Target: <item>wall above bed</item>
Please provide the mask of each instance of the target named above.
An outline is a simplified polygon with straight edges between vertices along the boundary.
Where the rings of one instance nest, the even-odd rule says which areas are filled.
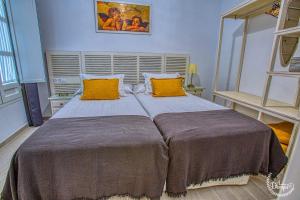
[[[152,35],[96,33],[95,28],[94,0],[63,0],[53,0],[49,1],[37,0],[37,7],[42,41],[44,50],[89,51],[131,52],[143,52],[164,53],[164,52],[189,54],[191,57],[191,62],[198,64],[201,84],[207,89],[205,96],[210,97],[211,86],[214,69],[214,62],[216,47],[219,17],[221,6],[221,0],[213,0],[209,1],[203,0],[191,0],[187,1],[177,0],[126,0],[123,2],[144,3],[150,3],[152,6]]]

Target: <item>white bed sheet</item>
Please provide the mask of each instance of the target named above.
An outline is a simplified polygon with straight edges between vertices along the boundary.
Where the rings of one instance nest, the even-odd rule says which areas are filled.
[[[148,116],[148,115],[140,104],[135,97],[131,93],[127,96],[116,100],[85,100],[87,101],[80,100],[80,96],[78,95],[74,97],[61,109],[57,113],[56,112],[52,118],[65,118],[86,117],[107,116],[130,115]]]
[[[139,100],[144,108],[150,116],[152,119],[159,114],[166,113],[190,112],[203,111],[218,110],[229,109],[225,107],[195,96],[190,94],[187,94],[187,96],[173,97],[154,97],[151,95],[140,93],[141,94],[136,94],[137,99]]]

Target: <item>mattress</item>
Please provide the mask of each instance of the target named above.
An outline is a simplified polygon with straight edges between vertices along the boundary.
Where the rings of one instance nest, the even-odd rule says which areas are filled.
[[[135,97],[131,94],[125,97],[122,97],[117,100],[80,100],[80,96],[78,95],[74,97],[61,109],[57,113],[56,112],[52,118],[65,118],[86,117],[109,116],[129,115],[148,116],[148,115],[139,103]]]
[[[202,98],[197,97],[193,95],[189,94],[187,96],[173,97],[154,97],[150,95],[144,94],[140,93],[142,94],[136,94],[137,99],[138,99],[144,108],[150,116],[152,119],[159,114],[166,113],[192,112],[201,111],[223,110],[228,108],[211,102]]]

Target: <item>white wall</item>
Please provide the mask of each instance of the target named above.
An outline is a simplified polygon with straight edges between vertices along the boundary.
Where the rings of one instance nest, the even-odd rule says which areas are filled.
[[[0,144],[14,133],[27,124],[27,120],[24,105],[22,99],[19,99],[17,102],[11,103],[4,105],[0,105]]]
[[[49,1],[41,0],[37,0],[37,6],[43,46],[46,50],[76,50],[99,51],[138,52],[146,52],[187,53],[191,55],[191,62],[199,64],[200,77],[200,81],[203,86],[207,88],[206,97],[210,96],[211,87],[214,68],[214,62],[216,50],[216,41],[218,29],[218,18],[221,7],[220,0],[213,0],[209,1],[203,0],[191,0],[187,1],[177,0],[143,0],[138,1],[134,0],[130,0],[130,2],[144,2],[152,4],[152,35],[119,34],[97,33],[95,31],[94,0],[53,0]]]

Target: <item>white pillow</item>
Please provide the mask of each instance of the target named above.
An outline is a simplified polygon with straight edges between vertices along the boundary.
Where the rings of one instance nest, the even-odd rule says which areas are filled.
[[[138,84],[133,86],[133,93],[136,94],[141,93],[145,93],[146,90],[145,85],[145,84],[140,83]]]
[[[101,75],[103,76],[98,75],[88,74],[80,74],[82,87],[80,88],[83,88],[83,80],[100,79],[119,79],[119,90],[120,96],[127,96],[126,93],[124,83],[123,81],[125,76],[124,74],[107,75]]]
[[[133,94],[134,93],[133,89],[133,85],[129,84],[124,84],[124,92],[127,94]]]
[[[175,78],[180,77],[180,74],[179,73],[169,74],[164,74],[166,73],[161,74],[145,73],[143,73],[143,74],[145,81],[145,89],[146,91],[144,92],[149,94],[152,93],[152,87],[150,79],[153,78],[161,79],[168,78]]]

